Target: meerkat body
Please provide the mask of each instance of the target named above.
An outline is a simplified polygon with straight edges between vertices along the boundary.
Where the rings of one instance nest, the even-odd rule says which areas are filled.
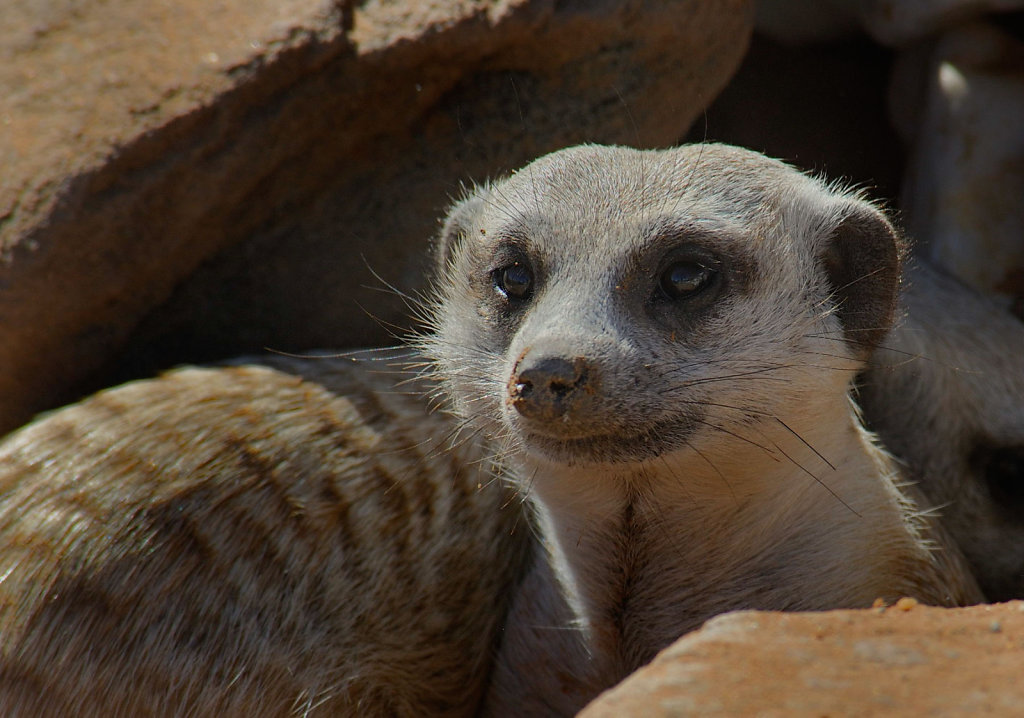
[[[434,333],[425,343],[456,413],[500,447],[504,470],[533,506],[545,551],[513,603],[487,705],[491,714],[568,715],[714,614],[740,608],[799,610],[868,606],[875,599],[910,595],[941,606],[976,601],[981,597],[955,552],[941,550],[936,529],[900,485],[894,465],[863,430],[850,397],[851,382],[891,323],[898,290],[900,246],[892,227],[873,206],[756,153],[707,144],[657,152],[595,147],[571,148],[540,159],[504,182],[480,188],[454,209],[445,227]]]
[[[0,714],[7,717],[100,716],[474,715],[489,674],[494,636],[526,558],[527,531],[513,532],[517,512],[470,444],[448,449],[449,423],[421,400],[396,391],[394,374],[340,360],[289,361],[267,360],[276,365],[184,370],[110,390],[48,417],[7,438],[0,448]]]
[[[979,600],[975,584],[860,424],[850,397],[851,382],[892,322],[899,278],[900,242],[883,216],[867,203],[754,153],[712,144],[660,152],[580,146],[544,157],[507,180],[481,188],[451,211],[443,233],[441,270],[429,334],[417,343],[430,368],[419,385],[395,390],[396,379],[324,361],[184,371],[112,390],[36,422],[0,443],[0,712],[13,715],[443,714],[568,715],[713,614],[736,608],[797,610],[861,606],[906,595],[945,606]],[[454,416],[429,412],[433,392]]]
[[[988,600],[1005,600],[1024,597],[1024,355],[1024,325],[1004,309],[928,265],[918,264],[908,273],[901,318],[872,360],[858,387],[868,424],[904,464],[904,473],[939,510],[943,525],[964,553]]]

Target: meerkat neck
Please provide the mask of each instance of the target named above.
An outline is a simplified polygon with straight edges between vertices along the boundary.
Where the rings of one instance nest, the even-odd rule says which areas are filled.
[[[904,571],[907,552],[916,550],[907,530],[904,504],[890,477],[885,457],[871,445],[849,405],[843,411],[795,426],[766,424],[748,432],[750,441],[699,453],[687,450],[640,465],[556,467],[539,463],[529,467],[539,522],[547,540],[553,572],[598,671],[616,679],[650,660],[656,651],[712,615],[728,610],[757,607],[808,609],[869,605],[877,596],[898,597],[904,580],[886,570],[878,550],[900,553]],[[773,584],[779,575],[787,577],[787,585]]]

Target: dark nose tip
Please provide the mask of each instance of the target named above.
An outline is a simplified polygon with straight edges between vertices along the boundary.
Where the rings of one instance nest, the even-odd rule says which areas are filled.
[[[551,420],[561,417],[578,404],[588,381],[587,362],[581,357],[571,360],[561,357],[542,357],[535,359],[526,357],[520,363],[509,385],[509,392],[514,406],[519,413],[526,417],[542,420]]]

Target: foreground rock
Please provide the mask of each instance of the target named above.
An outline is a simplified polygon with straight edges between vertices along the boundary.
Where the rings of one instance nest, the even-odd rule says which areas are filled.
[[[929,608],[904,598],[897,605],[884,609],[831,611],[822,613],[775,613],[741,612],[718,617],[661,653],[654,662],[602,696],[580,714],[585,717],[720,715],[729,716],[918,715],[1024,715],[1024,602],[958,609]]]
[[[444,206],[466,178],[484,179],[559,146],[586,140],[651,145],[673,143],[722,87],[743,55],[752,22],[752,0],[687,0],[555,5],[541,0],[345,3],[316,0],[225,0],[212,9],[198,0],[164,4],[90,0],[77,3],[36,3],[4,13],[7,31],[0,40],[0,159],[5,169],[0,188],[0,432],[59,401],[101,369],[99,384],[186,360],[201,360],[263,348],[294,349],[388,340],[388,323],[409,313],[395,294],[357,291],[360,285],[382,286],[367,267],[404,289],[420,286],[426,243]]]

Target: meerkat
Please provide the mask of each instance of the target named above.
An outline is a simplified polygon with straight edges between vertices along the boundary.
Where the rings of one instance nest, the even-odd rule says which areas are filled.
[[[1006,310],[928,264],[918,263],[908,273],[901,317],[879,351],[875,352],[857,388],[867,422],[889,449],[905,463],[904,472],[939,510],[942,522],[964,554],[989,601],[1024,597],[1024,353],[1024,325]]]
[[[475,714],[490,672],[494,640],[508,597],[528,559],[528,531],[515,532],[516,506],[469,443],[449,448],[450,422],[415,395],[396,390],[394,377],[342,359],[293,360],[277,357],[256,365],[187,369],[106,391],[36,422],[0,443],[0,714],[8,718],[130,716],[469,716]]]
[[[975,602],[981,595],[959,557],[859,421],[850,386],[893,320],[900,273],[901,241],[885,217],[863,199],[752,152],[716,144],[661,151],[585,146],[550,154],[504,180],[481,186],[453,208],[442,229],[437,286],[425,334],[412,342],[423,373],[410,384],[339,360],[264,359],[265,365],[188,369],[105,392],[42,419],[0,442],[0,712],[9,715],[472,715],[569,715],[710,616],[736,608],[806,610],[862,606],[907,595],[942,606]]]
[[[903,242],[883,214],[861,198],[753,152],[723,145],[696,145],[659,152],[584,145],[545,156],[504,181],[479,187],[452,210],[442,234],[440,280],[430,333],[422,343],[456,415],[495,445],[503,471],[533,509],[542,551],[513,600],[484,711],[492,715],[569,715],[709,617],[733,609],[809,610],[863,606],[908,595],[939,606],[977,602],[982,597],[962,561],[904,484],[896,466],[863,429],[851,397],[852,381],[889,329],[897,303]]]

